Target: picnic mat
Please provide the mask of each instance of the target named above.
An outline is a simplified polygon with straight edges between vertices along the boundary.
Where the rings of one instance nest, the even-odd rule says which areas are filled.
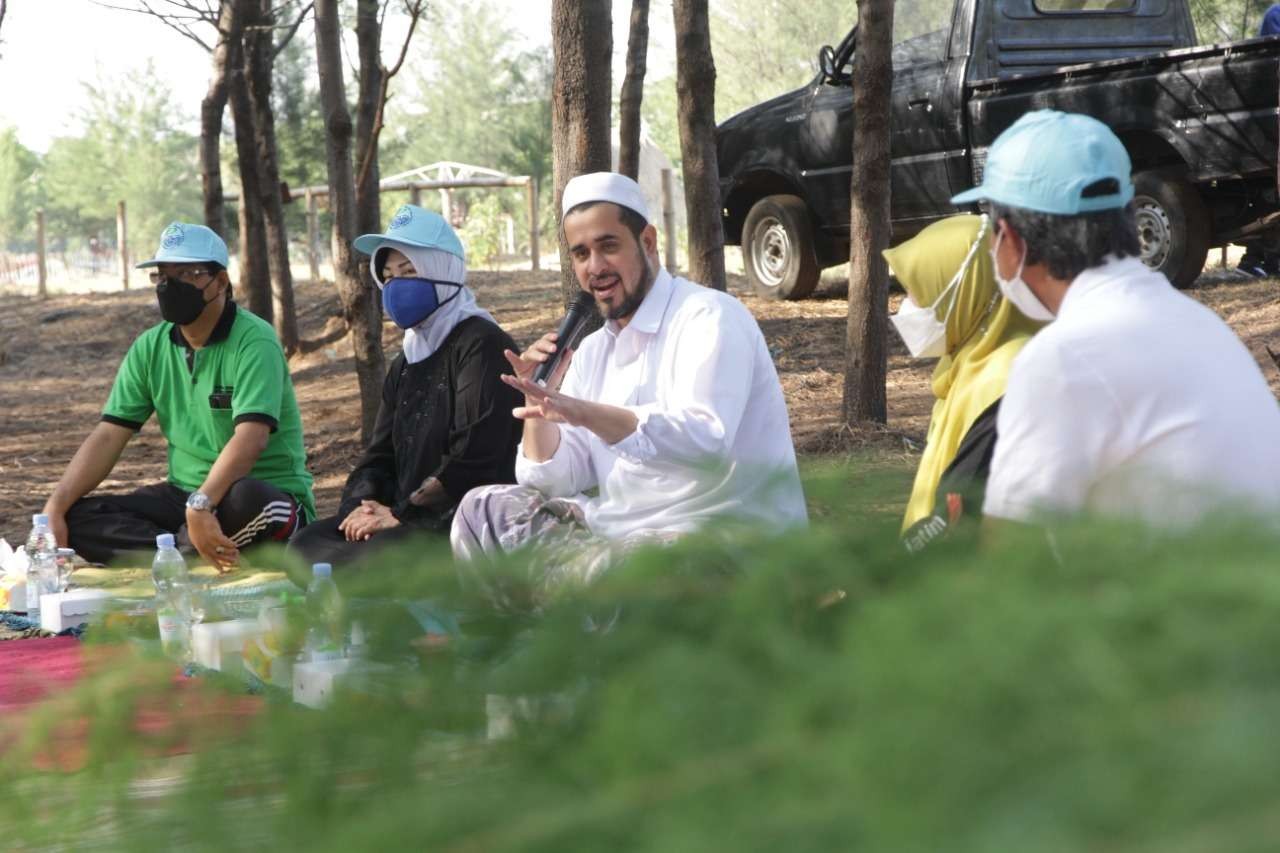
[[[8,640],[24,639],[47,636],[50,634],[42,630],[23,615],[5,611],[0,611],[0,642]]]
[[[220,575],[211,566],[190,569],[189,574],[204,586],[208,621],[226,618],[254,618],[264,598],[277,598],[283,592],[298,594],[302,591],[291,582],[283,572],[246,570]],[[127,607],[129,601],[148,602],[155,596],[150,568],[111,569],[80,567],[73,572],[70,579],[74,586],[106,590]],[[51,636],[28,620],[25,614],[0,610],[0,641]]]
[[[129,724],[146,754],[175,755],[194,751],[201,746],[223,740],[242,730],[265,703],[261,697],[229,694],[186,676],[171,662],[146,658],[130,646],[87,646],[74,637],[52,637],[0,644],[0,753],[22,745],[34,721],[51,726],[33,761],[44,769],[76,770],[88,761],[91,727],[103,702],[129,703]],[[93,682],[91,691],[79,690],[89,677]]]
[[[0,716],[6,717],[37,702],[54,690],[73,684],[83,673],[82,645],[76,637],[37,638],[24,643],[0,645]]]
[[[212,567],[201,566],[188,569],[191,576],[207,584],[211,593],[227,595],[248,596],[278,593],[280,589],[299,590],[287,578],[283,572],[246,569],[220,576]],[[150,567],[112,569],[88,567],[79,567],[71,574],[70,581],[77,586],[107,590],[123,598],[147,598],[155,594]]]

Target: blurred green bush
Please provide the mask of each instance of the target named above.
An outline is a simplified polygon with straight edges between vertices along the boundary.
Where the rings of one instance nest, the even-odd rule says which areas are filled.
[[[373,656],[399,666],[397,677],[316,713],[274,697],[246,732],[211,740],[186,759],[149,758],[131,726],[128,704],[149,681],[118,668],[79,688],[74,699],[91,720],[90,762],[75,774],[33,771],[19,750],[10,750],[0,811],[11,838],[32,848],[397,850],[1236,851],[1272,849],[1280,835],[1280,738],[1280,577],[1276,534],[1241,519],[1218,519],[1193,533],[1165,538],[1121,524],[1081,523],[1045,535],[1025,530],[986,547],[965,535],[913,559],[897,544],[897,516],[881,500],[905,479],[905,465],[853,462],[806,472],[816,523],[807,533],[775,539],[728,531],[637,556],[588,590],[569,593],[539,616],[495,614],[456,581],[445,546],[419,547],[349,579],[346,589],[373,634]],[[462,629],[443,652],[413,643],[422,629],[397,600],[427,600],[458,615]]]

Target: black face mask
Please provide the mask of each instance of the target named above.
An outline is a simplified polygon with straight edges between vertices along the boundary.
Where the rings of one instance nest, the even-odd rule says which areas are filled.
[[[163,319],[181,326],[194,322],[200,315],[207,304],[204,299],[203,291],[192,284],[182,281],[170,276],[156,286],[156,294]]]

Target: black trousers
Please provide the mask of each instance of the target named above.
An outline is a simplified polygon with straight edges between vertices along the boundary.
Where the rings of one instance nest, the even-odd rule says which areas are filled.
[[[67,512],[69,546],[88,561],[108,564],[127,554],[154,553],[156,535],[174,533],[180,551],[189,554],[193,552],[185,525],[185,503],[189,493],[168,482],[141,487],[129,494],[88,495],[76,502]],[[285,542],[305,524],[305,512],[293,497],[277,487],[263,481],[246,478],[234,483],[220,503],[215,513],[224,534],[242,550],[265,541]]]
[[[297,552],[309,563],[326,562],[337,568],[368,562],[382,549],[402,544],[411,537],[432,535],[429,531],[405,525],[376,533],[368,540],[348,541],[339,529],[342,518],[336,515],[320,519],[308,525],[294,536],[289,545],[290,549]]]

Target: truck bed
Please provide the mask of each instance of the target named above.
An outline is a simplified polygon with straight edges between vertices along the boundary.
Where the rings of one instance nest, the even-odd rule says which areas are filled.
[[[1265,37],[1230,43],[1183,48],[1136,57],[1073,65],[1049,71],[970,81],[968,85],[968,118],[974,152],[974,180],[979,178],[985,151],[995,136],[983,136],[983,129],[1005,128],[1028,109],[1051,108],[1091,114],[1110,125],[1123,139],[1127,133],[1142,133],[1160,137],[1136,148],[1135,170],[1173,162],[1173,154],[1187,166],[1190,179],[1196,183],[1241,179],[1276,173],[1280,54],[1280,37]]]

